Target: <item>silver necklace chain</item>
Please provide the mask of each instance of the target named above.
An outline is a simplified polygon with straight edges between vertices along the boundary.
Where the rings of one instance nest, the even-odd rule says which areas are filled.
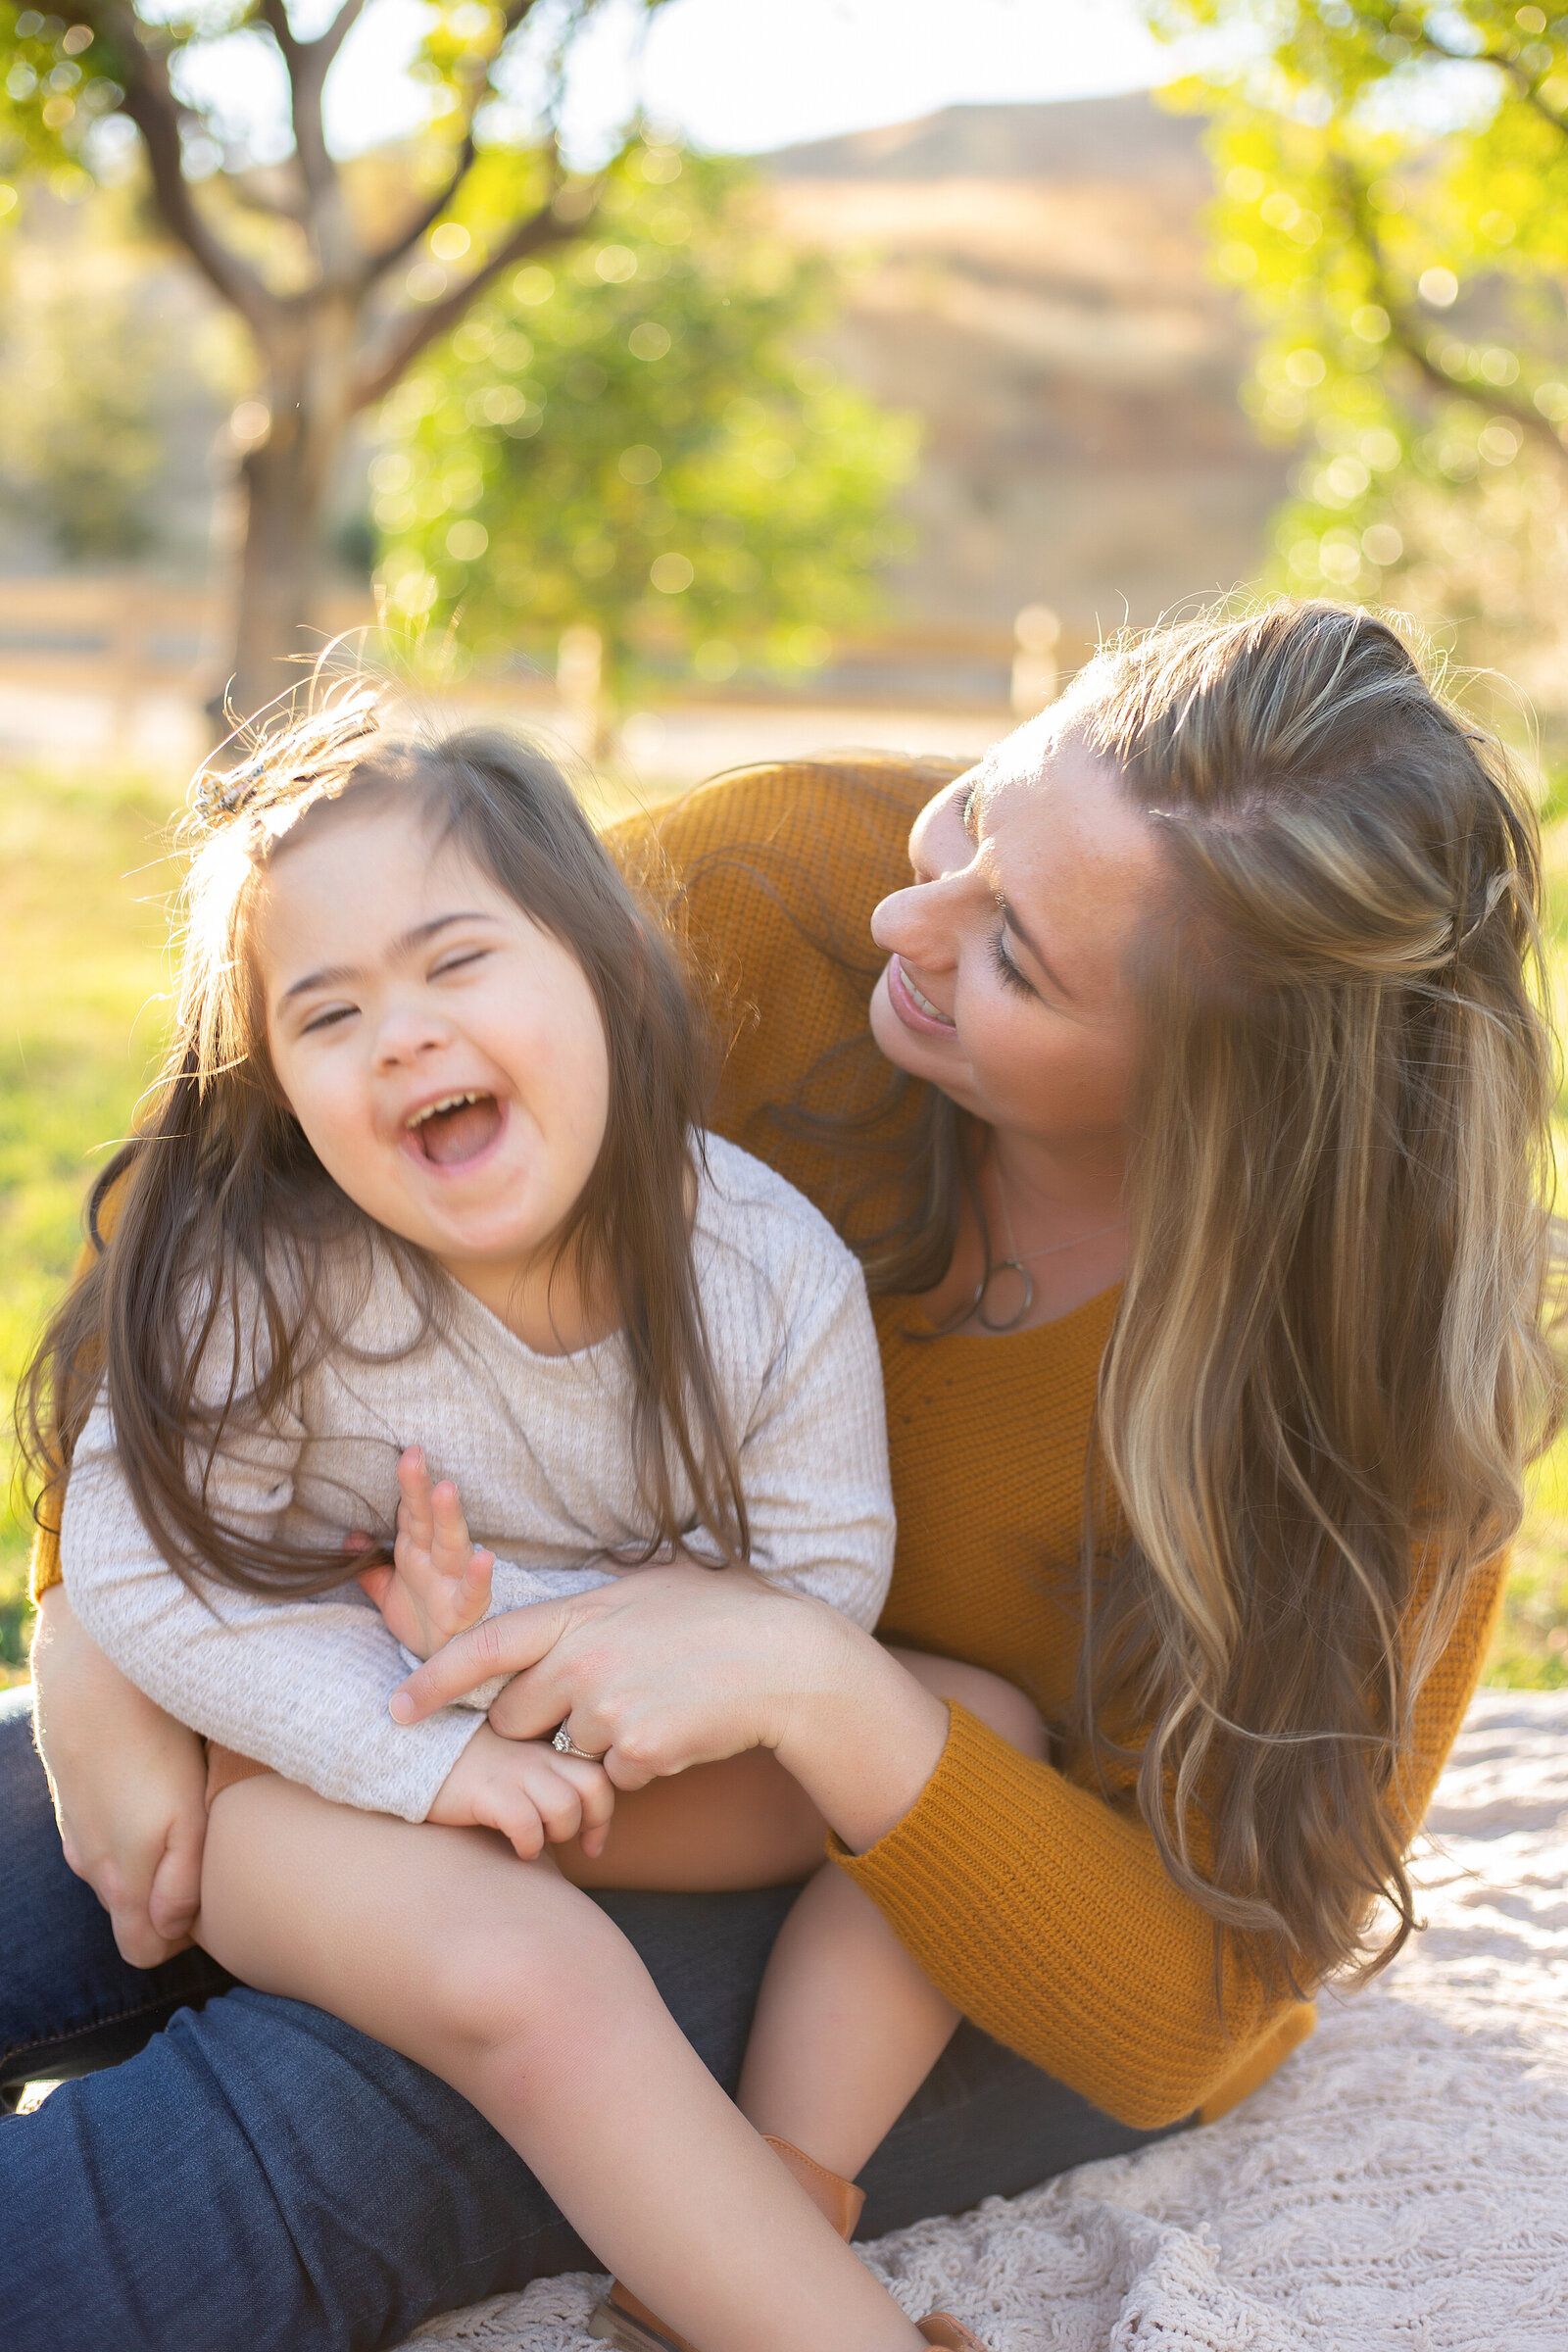
[[[1004,1183],[998,1164],[997,1185],[1009,1254],[998,1264],[988,1266],[978,1286],[969,1311],[989,1334],[1002,1335],[1016,1329],[1025,1319],[1033,1306],[1036,1292],[1027,1267],[1042,1257],[1063,1251],[1126,1228],[1129,1221],[1125,1218],[1091,1232],[1020,1255],[1017,1249]],[[1013,1314],[1002,1320],[994,1320],[984,1311],[987,1295],[998,1276],[1014,1273],[1023,1285],[1023,1298]]]

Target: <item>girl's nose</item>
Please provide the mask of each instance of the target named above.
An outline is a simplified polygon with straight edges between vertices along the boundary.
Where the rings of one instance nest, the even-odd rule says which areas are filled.
[[[410,1066],[451,1043],[451,1025],[432,1009],[415,1003],[388,1007],[377,1029],[375,1041],[375,1067],[389,1071]]]

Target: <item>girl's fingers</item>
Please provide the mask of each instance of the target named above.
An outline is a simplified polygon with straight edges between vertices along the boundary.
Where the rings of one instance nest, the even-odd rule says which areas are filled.
[[[399,1530],[424,1548],[430,1547],[434,1533],[434,1517],[431,1495],[431,1484],[421,1447],[415,1446],[405,1449],[398,1462],[397,1473],[400,1492]]]
[[[463,1624],[471,1623],[483,1615],[490,1603],[495,1556],[491,1551],[475,1548],[471,1553],[461,1577],[458,1600],[458,1614]]]
[[[499,1806],[496,1826],[507,1838],[520,1859],[531,1861],[538,1858],[546,1842],[545,1829],[537,1808],[526,1794],[518,1790]]]
[[[359,1571],[355,1580],[378,1607],[383,1606],[388,1589],[394,1579],[395,1571],[392,1567],[382,1565]]]
[[[569,1782],[564,1774],[551,1772],[536,1777],[531,1793],[548,1840],[553,1843],[564,1843],[576,1838],[582,1825],[583,1800],[577,1788]]]
[[[596,1860],[604,1850],[614,1808],[616,1789],[602,1766],[572,1765],[570,1759],[563,1759],[564,1767],[569,1768],[580,1798],[581,1824],[579,1835],[584,1855]]]
[[[432,1563],[439,1574],[449,1578],[459,1577],[468,1561],[472,1546],[455,1485],[448,1479],[429,1491],[433,1521]]]

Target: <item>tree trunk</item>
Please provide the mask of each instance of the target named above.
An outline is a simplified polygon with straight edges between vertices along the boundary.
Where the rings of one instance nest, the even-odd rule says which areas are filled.
[[[245,497],[245,529],[239,573],[234,664],[227,697],[240,717],[249,717],[302,682],[321,647],[309,627],[321,565],[320,525],[351,410],[350,388],[358,307],[346,297],[327,294],[292,307],[264,358],[270,421],[265,438],[245,454],[240,468]]]

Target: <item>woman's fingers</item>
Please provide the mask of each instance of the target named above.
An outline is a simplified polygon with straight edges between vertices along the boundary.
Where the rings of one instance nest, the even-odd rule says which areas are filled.
[[[177,1819],[172,1826],[166,1850],[155,1871],[148,1895],[147,1916],[156,1935],[165,1939],[172,1952],[188,1944],[200,1903],[201,1872],[205,1838],[203,1826]]]
[[[572,1601],[544,1601],[489,1618],[454,1638],[392,1692],[388,1707],[395,1720],[406,1724],[417,1721],[474,1689],[498,1674],[516,1674],[546,1657],[572,1620]],[[559,1722],[564,1710],[559,1708],[552,1722]]]

